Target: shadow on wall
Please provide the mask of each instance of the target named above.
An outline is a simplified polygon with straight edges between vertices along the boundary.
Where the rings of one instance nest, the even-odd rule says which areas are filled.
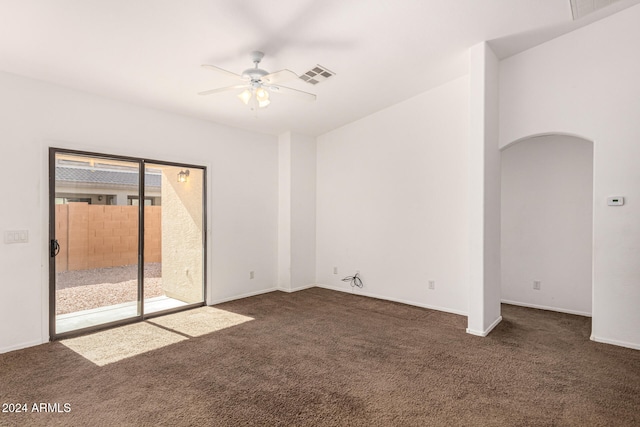
[[[554,134],[528,137],[506,147],[502,152],[501,229],[502,301],[513,304],[590,316],[592,304],[593,192],[593,142],[576,136]]]

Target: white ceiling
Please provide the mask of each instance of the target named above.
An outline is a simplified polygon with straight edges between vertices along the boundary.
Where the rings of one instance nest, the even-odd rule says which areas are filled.
[[[275,134],[289,130],[313,136],[329,131],[467,73],[467,51],[468,47],[488,39],[500,57],[505,57],[635,4],[640,0],[621,0],[573,22],[570,0],[191,0],[0,0],[0,70],[26,76],[133,103],[256,131]],[[213,64],[238,73],[252,65],[249,56],[252,50],[263,50],[266,55],[260,67],[272,72],[286,67],[300,74],[320,63],[337,74],[316,87],[296,80],[286,85],[318,94],[316,102],[308,102],[274,93],[271,106],[254,114],[231,93],[197,96],[200,91],[233,84],[232,80],[213,71],[201,68],[200,64]]]

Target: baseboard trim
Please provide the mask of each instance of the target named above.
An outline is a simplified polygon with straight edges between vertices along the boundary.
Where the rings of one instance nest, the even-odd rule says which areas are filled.
[[[321,288],[367,297],[394,302],[405,304],[409,305],[433,310],[440,311],[463,316],[467,316],[467,312],[462,311],[448,308],[444,307],[435,306],[411,301],[383,296],[363,291],[353,292],[349,289],[342,288],[323,284],[317,284],[314,286]]]
[[[278,287],[277,290],[283,291],[284,292],[291,293],[303,290],[312,288],[317,286],[314,284],[308,284],[310,285],[306,285],[290,289]]]
[[[7,353],[13,351],[20,350],[25,348],[32,347],[46,343],[47,341],[38,340],[35,340],[31,341],[18,344],[11,346],[0,348],[0,354]]]
[[[559,312],[568,314],[577,315],[588,317],[592,317],[591,313],[573,310],[559,308],[539,305],[508,300],[503,299],[501,302],[506,304],[520,306],[530,308]]]
[[[276,291],[283,290],[276,287],[267,289],[253,292],[252,292],[235,296],[218,299],[207,302],[207,305],[214,305],[236,300],[250,297],[259,295]]]
[[[596,342],[613,345],[624,347],[636,350],[640,350],[640,344],[636,344],[623,341],[616,340],[598,337],[591,335],[590,339],[595,342]]]
[[[502,316],[499,316],[490,326],[483,331],[480,331],[467,328],[466,331],[469,334],[482,337],[486,337],[502,320]]]

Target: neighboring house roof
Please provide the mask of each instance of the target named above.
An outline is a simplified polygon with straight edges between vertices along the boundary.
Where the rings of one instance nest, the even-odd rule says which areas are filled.
[[[114,185],[137,186],[139,182],[139,177],[138,173],[124,171],[120,171],[96,169],[90,169],[71,167],[56,166],[56,181],[79,183]],[[147,173],[145,176],[145,187],[161,187],[161,174],[151,174]]]

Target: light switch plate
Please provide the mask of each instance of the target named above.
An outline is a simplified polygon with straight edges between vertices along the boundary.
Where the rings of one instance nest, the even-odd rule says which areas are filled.
[[[28,230],[10,230],[4,232],[4,244],[23,243],[27,243],[29,240],[29,235]]]

